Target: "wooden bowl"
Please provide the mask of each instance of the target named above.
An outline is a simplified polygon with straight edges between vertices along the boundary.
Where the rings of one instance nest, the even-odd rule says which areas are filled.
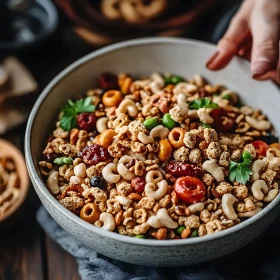
[[[215,6],[217,0],[202,0],[192,1],[188,4],[183,2],[184,5],[180,8],[174,11],[170,8],[173,12],[167,13],[158,18],[154,19],[149,22],[137,23],[129,23],[122,20],[110,20],[105,17],[97,6],[92,4],[92,1],[86,0],[75,1],[73,0],[54,0],[57,4],[64,12],[68,18],[78,26],[81,26],[90,30],[102,32],[116,36],[125,36],[123,35],[138,37],[148,35],[157,32],[165,32],[169,30],[173,30],[190,28],[192,24],[204,18],[205,14],[209,13]]]
[[[8,157],[13,159],[16,166],[16,170],[20,181],[19,188],[19,194],[18,199],[2,214],[4,215],[0,215],[0,223],[9,217],[21,206],[25,199],[29,188],[29,178],[23,154],[13,145],[7,141],[2,139],[0,139],[0,157]]]

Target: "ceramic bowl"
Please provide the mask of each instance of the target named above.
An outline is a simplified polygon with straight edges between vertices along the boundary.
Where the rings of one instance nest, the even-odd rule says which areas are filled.
[[[0,157],[8,157],[13,159],[15,164],[18,175],[20,182],[18,189],[19,189],[19,195],[17,199],[15,201],[4,213],[0,213],[0,223],[7,219],[15,213],[23,203],[27,195],[29,187],[29,179],[28,175],[24,158],[22,154],[16,147],[6,140],[0,139]]]
[[[28,170],[35,189],[42,202],[50,214],[62,227],[88,246],[102,254],[115,259],[130,263],[158,266],[180,266],[204,262],[227,254],[247,244],[263,232],[276,218],[280,210],[280,195],[259,213],[245,221],[233,227],[212,235],[182,240],[174,240],[164,241],[133,238],[104,230],[96,227],[84,221],[63,207],[49,192],[45,185],[39,172],[38,163],[42,157],[42,151],[46,143],[49,133],[54,127],[56,117],[67,99],[78,95],[95,86],[95,79],[100,72],[107,71],[116,73],[123,72],[131,73],[135,76],[145,76],[155,71],[175,73],[187,77],[191,77],[195,74],[200,73],[212,83],[222,83],[234,91],[239,93],[244,103],[263,110],[274,124],[279,135],[279,114],[280,94],[276,86],[270,82],[260,82],[252,80],[248,62],[235,58],[228,67],[218,72],[210,72],[205,67],[205,62],[215,50],[215,46],[209,44],[191,40],[166,38],[150,38],[127,41],[109,46],[87,55],[71,65],[54,79],[45,89],[38,99],[32,111],[28,122],[26,134],[25,149]]]

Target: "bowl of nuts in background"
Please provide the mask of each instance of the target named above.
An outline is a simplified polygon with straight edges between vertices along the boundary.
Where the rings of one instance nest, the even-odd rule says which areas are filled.
[[[29,187],[29,178],[27,172],[26,165],[22,153],[13,145],[6,140],[0,139],[0,223],[4,222],[4,220],[8,219],[11,215],[15,213],[25,200]]]
[[[268,188],[264,180],[269,181],[269,175],[278,173],[270,169],[261,182],[259,173],[262,167],[256,167],[255,175],[248,168],[252,164],[253,149],[265,155],[260,146],[246,150],[241,159],[241,150],[237,160],[231,167],[223,168],[217,164],[214,153],[202,165],[205,172],[218,182],[213,192],[210,185],[207,191],[201,187],[191,199],[186,200],[174,183],[174,190],[177,194],[177,200],[185,201],[189,212],[183,219],[189,227],[189,231],[199,230],[201,224],[205,232],[184,238],[178,235],[180,220],[174,213],[168,214],[172,209],[164,209],[159,202],[157,210],[147,206],[148,224],[152,219],[154,228],[167,227],[169,236],[166,240],[147,235],[137,238],[136,233],[128,234],[115,229],[116,217],[112,217],[112,209],[129,200],[118,193],[118,188],[111,195],[112,184],[108,193],[103,192],[104,178],[109,182],[117,182],[121,176],[128,179],[131,171],[123,173],[126,162],[122,162],[122,170],[117,168],[118,156],[112,156],[102,171],[102,177],[82,182],[85,176],[85,170],[78,170],[79,165],[94,169],[96,158],[86,158],[102,146],[102,156],[108,155],[94,133],[81,151],[68,157],[62,155],[63,144],[73,123],[82,123],[85,130],[89,120],[83,112],[89,112],[93,106],[88,98],[74,102],[75,98],[86,93],[91,97],[97,86],[97,78],[101,73],[108,72],[117,75],[124,72],[139,80],[159,79],[158,75],[147,79],[151,73],[158,72],[171,83],[178,83],[182,76],[188,83],[183,85],[188,87],[190,91],[195,87],[194,93],[202,82],[197,77],[195,82],[191,79],[196,74],[203,76],[208,82],[200,92],[202,99],[188,95],[190,103],[204,119],[202,123],[189,129],[197,132],[209,129],[210,125],[208,110],[217,106],[211,102],[219,99],[220,104],[226,103],[231,111],[234,106],[228,106],[228,93],[220,100],[214,90],[222,87],[216,84],[221,83],[232,93],[237,92],[242,103],[262,111],[258,120],[250,116],[250,108],[243,108],[244,114],[251,124],[256,127],[260,124],[267,126],[258,130],[266,132],[274,125],[275,135],[280,134],[278,122],[279,89],[272,82],[259,82],[251,79],[249,62],[236,58],[224,69],[218,72],[208,71],[204,66],[207,59],[215,49],[213,45],[192,40],[165,38],[147,38],[120,43],[109,46],[87,55],[68,67],[49,84],[38,99],[31,113],[27,126],[25,148],[27,167],[36,192],[49,213],[63,228],[94,250],[109,257],[129,263],[158,266],[180,266],[204,262],[227,254],[249,243],[262,233],[278,216],[280,211],[278,190],[279,186],[269,186],[275,195],[266,203]],[[97,198],[98,194],[118,199],[122,198],[121,202],[108,203],[108,211],[100,208],[101,204],[86,203]],[[128,105],[128,113],[136,119],[139,106],[132,106],[131,96],[123,97],[125,89],[114,97],[125,100]],[[149,198],[149,193],[154,195],[155,189],[146,177],[145,191],[139,194],[141,200]],[[172,176],[167,177],[163,171],[160,178],[165,177],[158,189],[172,189]],[[110,103],[113,95],[100,90],[97,105],[102,98],[103,104]],[[174,120],[162,119],[164,133],[174,128]],[[250,206],[252,210],[237,212],[236,208],[237,197],[243,206]],[[205,207],[213,214],[203,226],[203,220],[207,220],[205,212],[199,218],[199,212]],[[249,198],[251,205],[245,205],[244,197],[252,190],[253,194],[260,199]],[[200,195],[213,199],[209,208],[206,201],[197,205]],[[105,111],[108,117],[122,109],[108,107]],[[76,139],[82,146],[84,131],[76,132]],[[251,186],[248,179],[252,175],[257,178],[258,186]],[[219,114],[212,115],[214,121],[213,127],[224,117]],[[159,152],[158,156],[161,166],[158,172],[165,168],[163,155]],[[141,135],[147,139],[152,136],[156,139],[154,128],[150,127],[150,135]],[[97,190],[94,197],[84,197],[84,193],[91,193],[91,189]],[[237,181],[245,180],[240,195]],[[181,96],[180,106],[188,106],[185,97]],[[68,115],[62,119],[58,117],[62,108]],[[66,174],[68,168],[73,162],[73,174]],[[269,154],[273,159],[278,168],[279,158]],[[127,214],[127,222],[138,219]],[[250,139],[256,134],[250,132],[244,139]],[[61,146],[54,154],[60,155],[52,158],[56,145]],[[213,100],[205,98],[210,91],[213,95]],[[222,171],[234,171],[230,177]],[[87,218],[93,213],[97,214],[91,221]],[[193,169],[193,174],[200,176],[197,172],[202,169]],[[44,169],[50,162],[52,171]],[[131,204],[137,209],[141,202]],[[170,76],[167,73],[175,73],[179,76]],[[224,140],[223,147],[226,151],[227,145]],[[42,150],[46,156],[42,162]],[[100,113],[96,118],[105,117]],[[242,199],[244,188],[247,192]],[[176,165],[184,167],[184,162]],[[54,128],[58,118],[60,122]],[[167,220],[163,224],[163,215]],[[131,230],[123,225],[124,230]],[[104,75],[101,84],[106,80]],[[215,152],[213,147],[209,153]],[[83,113],[73,119],[78,113]],[[169,172],[173,173],[171,165]],[[70,182],[64,179],[70,177]],[[124,213],[129,211],[124,207]],[[47,175],[47,182],[43,174]]]

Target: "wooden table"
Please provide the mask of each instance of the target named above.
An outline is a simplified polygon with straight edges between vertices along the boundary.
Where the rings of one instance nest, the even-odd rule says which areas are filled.
[[[63,250],[44,233],[36,221],[36,211],[40,205],[39,199],[31,186],[27,200],[22,211],[24,211],[23,216],[14,227],[0,233],[0,280],[58,280],[62,279],[71,280],[75,280],[80,279],[77,269],[77,265],[73,257]],[[71,63],[86,54],[94,50],[93,47],[87,45],[74,35],[66,20],[62,17],[62,23],[56,35],[44,45],[23,55],[19,56],[20,60],[28,67],[33,74],[39,85],[38,93],[43,89],[52,78]],[[5,138],[14,143],[23,151],[25,124],[3,136]],[[196,29],[190,37],[208,40],[211,29],[208,19],[206,17],[207,24],[200,29]],[[218,20],[218,15],[214,20]]]

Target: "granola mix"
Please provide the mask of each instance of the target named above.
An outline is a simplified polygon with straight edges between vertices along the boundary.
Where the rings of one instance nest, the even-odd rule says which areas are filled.
[[[69,100],[59,115],[56,127],[48,141],[43,153],[43,159],[39,164],[43,176],[50,191],[62,205],[88,222],[109,231],[140,238],[171,239],[190,238],[215,233],[231,227],[256,214],[278,195],[280,176],[280,146],[269,121],[261,111],[241,104],[238,95],[222,85],[211,85],[198,75],[188,81],[177,75],[161,75],[155,72],[149,77],[136,81],[131,75],[122,73],[117,76],[109,73],[102,73],[98,78],[99,88],[87,91],[87,97]]]

